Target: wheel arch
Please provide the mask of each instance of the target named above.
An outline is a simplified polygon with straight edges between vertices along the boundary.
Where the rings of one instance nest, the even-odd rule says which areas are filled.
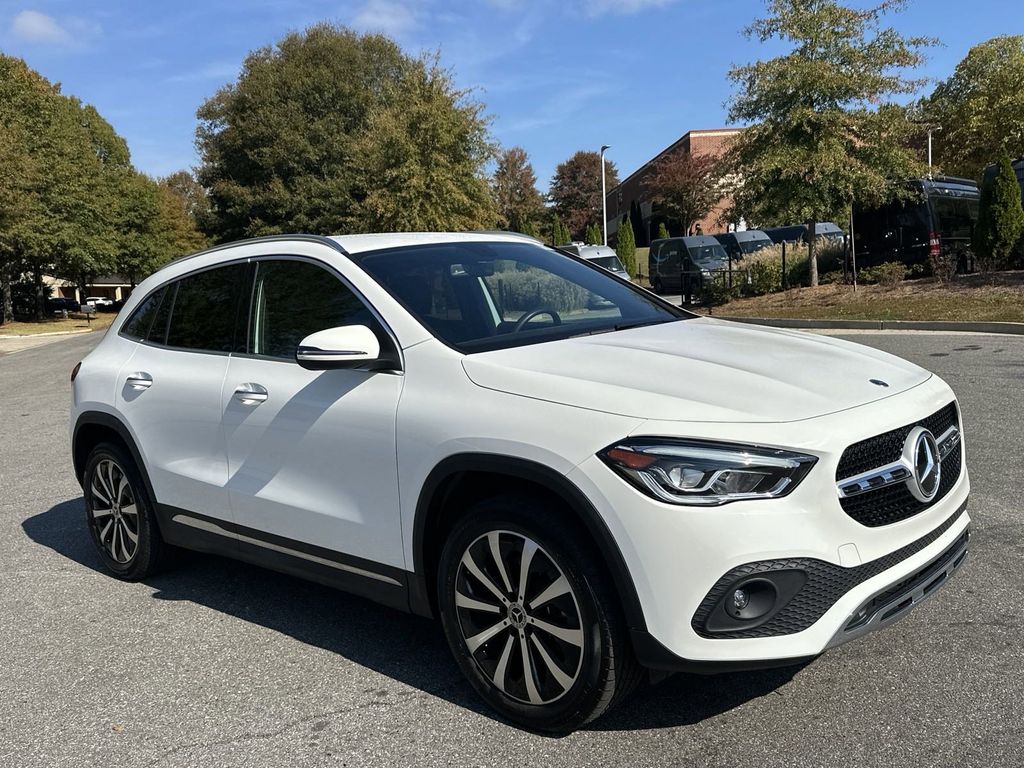
[[[604,520],[584,493],[562,474],[547,466],[530,460],[494,454],[462,453],[445,458],[431,471],[422,487],[417,501],[413,526],[413,572],[409,587],[410,608],[415,613],[426,616],[436,616],[435,592],[436,564],[443,541],[443,533],[454,519],[447,504],[471,486],[470,498],[479,498],[479,479],[499,477],[511,478],[525,484],[527,488],[539,489],[557,500],[587,532],[606,564],[628,626],[635,630],[645,630],[646,626],[638,595],[621,552]]]
[[[89,453],[93,447],[104,440],[108,440],[122,444],[130,454],[142,479],[149,498],[155,503],[156,499],[143,458],[131,433],[123,422],[112,414],[100,411],[86,411],[79,416],[75,424],[72,439],[72,452],[74,471],[77,479],[81,485]]]

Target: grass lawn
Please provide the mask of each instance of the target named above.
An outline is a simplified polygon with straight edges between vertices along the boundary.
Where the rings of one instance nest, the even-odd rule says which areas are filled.
[[[40,322],[28,322],[16,321],[0,325],[0,336],[11,336],[34,335],[45,333],[71,332],[89,330],[104,330],[111,324],[116,316],[116,313],[97,313],[91,322],[81,316],[77,319],[50,319]]]
[[[942,285],[931,279],[905,281],[892,289],[876,285],[858,286],[856,293],[850,285],[835,285],[794,289],[781,293],[734,301],[714,309],[714,315],[759,318],[833,319],[868,320],[919,320],[1024,322],[1024,270],[980,275],[960,276],[950,284]]]

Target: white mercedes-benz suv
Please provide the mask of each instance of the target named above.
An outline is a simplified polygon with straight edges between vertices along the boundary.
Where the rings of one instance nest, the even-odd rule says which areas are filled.
[[[583,260],[517,236],[493,233],[272,237],[223,246],[175,261],[140,284],[105,337],[75,370],[70,428],[75,471],[84,490],[88,529],[106,568],[120,579],[145,579],[178,547],[219,553],[333,585],[404,610],[439,618],[457,662],[477,691],[506,718],[532,729],[563,733],[605,712],[649,670],[714,672],[798,663],[895,620],[938,589],[967,556],[969,487],[957,399],[941,379],[901,359],[841,340],[695,317]]]

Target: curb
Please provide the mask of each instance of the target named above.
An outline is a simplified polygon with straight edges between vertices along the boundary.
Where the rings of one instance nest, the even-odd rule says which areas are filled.
[[[45,337],[77,335],[92,332],[96,329],[90,328],[70,331],[56,332],[49,332],[33,334],[22,334],[20,335],[0,333],[0,340],[5,339],[21,339]]]
[[[716,316],[717,319],[779,328],[812,329],[908,330],[921,331],[948,331],[1024,335],[1024,323],[1010,322],[975,322],[881,320],[873,321],[851,320],[827,320],[780,318],[763,318]]]

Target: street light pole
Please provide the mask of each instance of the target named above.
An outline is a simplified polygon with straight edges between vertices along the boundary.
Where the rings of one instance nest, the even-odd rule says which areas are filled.
[[[602,211],[603,225],[602,229],[604,246],[608,245],[607,229],[606,188],[606,180],[604,156],[606,151],[610,148],[610,145],[602,145],[600,152],[601,176],[602,202]]]
[[[930,125],[928,128],[928,176],[930,181],[933,178],[932,173],[932,136],[933,130]]]

